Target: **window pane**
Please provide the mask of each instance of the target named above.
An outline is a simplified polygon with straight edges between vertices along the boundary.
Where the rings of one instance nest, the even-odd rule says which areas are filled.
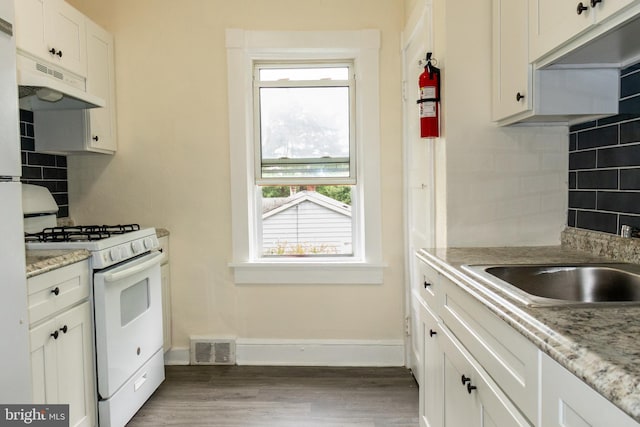
[[[351,202],[352,186],[274,186],[272,187],[262,187],[262,240],[263,256],[353,256],[353,247]]]
[[[300,81],[321,80],[325,79],[332,80],[349,80],[349,67],[319,67],[317,68],[261,68],[259,71],[259,79],[262,81],[275,81],[284,79],[294,81]]]
[[[260,88],[260,136],[263,177],[271,176],[288,177],[302,176],[313,177],[349,177],[349,87],[296,87],[294,88]]]

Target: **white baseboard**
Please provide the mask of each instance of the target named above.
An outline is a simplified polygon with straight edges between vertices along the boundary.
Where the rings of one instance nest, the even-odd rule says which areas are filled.
[[[180,348],[173,347],[165,353],[164,357],[165,365],[190,365],[190,350],[188,347]]]
[[[241,365],[272,365],[295,366],[404,366],[404,342],[400,340],[289,340],[267,339],[236,339],[236,364]]]
[[[405,366],[404,344],[403,340],[311,340],[269,339],[236,339],[236,365],[291,366],[347,366],[372,367]],[[190,365],[190,349],[172,347],[165,355],[165,365]]]

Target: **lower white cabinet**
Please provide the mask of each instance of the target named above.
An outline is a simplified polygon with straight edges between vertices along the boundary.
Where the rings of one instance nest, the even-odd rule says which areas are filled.
[[[172,343],[172,327],[171,304],[171,284],[170,275],[169,252],[169,236],[164,236],[159,239],[160,247],[163,253],[163,258],[161,262],[162,303],[163,319],[163,349],[165,353],[171,349]]]
[[[89,284],[88,275],[88,263],[84,261],[28,279],[29,298],[30,310],[35,306],[56,305],[65,298],[65,292],[79,294],[79,298],[67,300],[67,306],[56,306],[57,310],[43,318],[32,315],[30,326],[30,342],[33,404],[69,404],[69,427],[91,427],[96,425],[96,400],[91,309],[87,296]],[[76,287],[87,291],[75,292]],[[44,293],[47,300],[43,302]],[[75,284],[69,288],[69,283]],[[48,284],[47,289],[42,288]]]
[[[545,427],[586,427],[593,426],[640,427],[640,424],[580,379],[540,350],[465,290],[465,283],[459,278],[454,278],[427,261],[424,257],[417,257],[423,264],[422,269],[437,279],[437,286],[428,286],[432,293],[428,302],[424,294],[414,287],[412,294],[412,313],[419,312],[415,341],[419,343],[420,427],[471,427],[475,426],[518,427],[532,426]]]
[[[638,423],[552,359],[544,353],[541,358],[542,378],[542,388],[541,399],[542,413],[541,426],[548,427],[585,427],[594,426],[637,427]]]

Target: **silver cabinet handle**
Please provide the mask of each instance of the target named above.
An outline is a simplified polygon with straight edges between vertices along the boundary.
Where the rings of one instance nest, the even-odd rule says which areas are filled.
[[[13,27],[11,23],[0,18],[0,31],[10,36],[11,38],[13,35]]]

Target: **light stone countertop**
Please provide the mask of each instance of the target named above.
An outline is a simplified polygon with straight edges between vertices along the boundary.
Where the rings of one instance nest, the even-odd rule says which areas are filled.
[[[26,274],[27,278],[33,277],[62,267],[88,259],[91,255],[89,251],[83,249],[79,250],[26,250]]]
[[[612,260],[572,249],[555,247],[468,248],[424,249],[419,252],[448,274],[463,288],[546,353],[640,423],[640,305],[585,307],[568,306],[556,307],[528,307],[512,299],[507,295],[477,279],[472,278],[459,267],[464,264],[514,264],[612,262]]]

